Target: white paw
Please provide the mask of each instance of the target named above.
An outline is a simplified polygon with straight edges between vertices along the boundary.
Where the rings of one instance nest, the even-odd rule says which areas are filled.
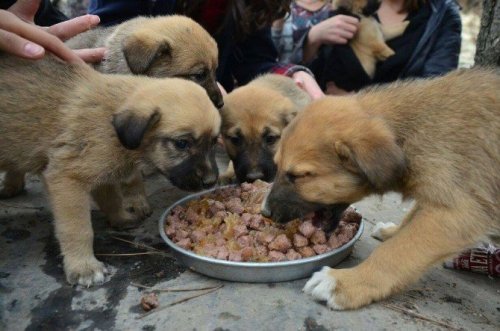
[[[387,238],[383,236],[382,231],[383,233],[383,230],[395,227],[397,227],[397,225],[395,223],[391,222],[379,222],[373,227],[372,231],[371,236],[376,239],[382,241],[386,239],[388,239]]]
[[[304,286],[303,291],[307,294],[311,295],[315,300],[322,301],[326,301],[329,307],[335,310],[343,310],[344,308],[336,302],[336,296],[335,292],[336,284],[336,279],[332,275],[330,271],[334,270],[329,267],[325,266],[320,271],[313,274],[313,275]]]
[[[65,271],[67,279],[70,284],[75,284],[80,285],[87,288],[96,285],[100,285],[107,281],[106,276],[111,271],[102,263],[93,257],[86,261],[71,261],[74,263],[65,263]]]

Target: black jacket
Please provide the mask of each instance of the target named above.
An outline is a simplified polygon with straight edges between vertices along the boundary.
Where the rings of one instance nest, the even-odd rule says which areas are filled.
[[[236,23],[231,21],[225,25],[223,31],[214,36],[219,49],[219,63],[217,71],[217,79],[229,92],[233,89],[235,81],[242,86],[258,75],[268,72],[279,70],[278,55],[277,51],[272,41],[270,27],[257,31],[243,40],[236,40]],[[102,25],[112,25],[120,23],[126,20],[140,15],[151,16],[174,14],[176,0],[90,0],[89,13],[100,16]]]
[[[38,11],[35,17],[35,24],[42,26],[50,26],[64,21],[68,19],[65,15],[53,7],[49,0],[42,0]],[[6,9],[16,2],[16,0],[0,0],[0,9]]]
[[[377,70],[374,80],[367,76],[349,45],[325,45],[320,50],[317,58],[309,65],[315,74],[320,86],[324,89],[327,82],[334,81],[338,87],[348,91],[357,90],[368,85],[387,82],[391,80],[413,77],[430,77],[444,74],[457,68],[461,44],[461,19],[459,13],[459,7],[454,0],[430,0],[425,10],[428,12],[427,20],[421,31],[421,36],[412,46],[412,51],[408,55],[408,61],[395,73],[391,72],[390,77],[386,77]]]

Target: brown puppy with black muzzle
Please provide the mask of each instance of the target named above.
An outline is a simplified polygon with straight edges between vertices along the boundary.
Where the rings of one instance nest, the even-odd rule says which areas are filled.
[[[172,15],[160,17],[139,17],[112,27],[99,27],[78,35],[67,41],[67,45],[73,48],[83,48],[106,47],[108,51],[104,60],[94,66],[99,71],[105,73],[130,74],[143,75],[155,77],[178,77],[191,80],[204,87],[214,104],[219,108],[223,105],[223,99],[217,84],[215,74],[218,63],[218,52],[215,40],[196,22],[185,16]],[[127,213],[123,215],[126,221],[112,219],[111,223],[127,224],[131,227],[136,225],[145,218],[151,215],[152,211],[147,200],[141,174],[137,173],[121,185],[120,189],[124,196]],[[24,187],[24,173],[13,171],[5,174],[3,186],[0,190],[0,198],[9,198],[21,193]]]
[[[0,81],[0,170],[38,173],[42,175],[50,200],[55,220],[55,230],[64,260],[64,268],[68,282],[90,286],[104,281],[105,266],[95,258],[93,251],[93,235],[90,210],[91,195],[110,219],[120,220],[125,212],[117,184],[144,166],[156,169],[182,189],[195,190],[210,187],[216,183],[218,174],[215,162],[215,145],[221,122],[220,115],[208,97],[205,90],[191,81],[180,79],[158,79],[141,76],[100,74],[87,66],[71,66],[50,58],[34,62],[0,54],[0,77],[9,77]]]
[[[311,100],[310,96],[296,85],[292,79],[281,75],[271,74],[266,74],[255,79],[248,84],[234,90],[225,97],[225,104],[221,111],[222,121],[221,132],[226,150],[232,162],[228,165],[228,170],[222,177],[222,181],[231,181],[235,174],[239,182],[252,182],[258,179],[266,181],[272,181],[275,175],[276,169],[273,159],[282,131],[286,126]]]
[[[308,281],[303,290],[317,299],[325,301],[333,309],[354,309],[385,298],[414,282],[432,265],[482,240],[500,236],[500,94],[500,72],[478,69],[456,71],[440,78],[395,83],[362,91],[357,95],[342,97],[328,97],[314,103],[296,117],[285,131],[276,158],[278,169],[277,178],[263,206],[263,214],[281,222],[288,221],[304,212],[327,206],[343,207],[369,195],[395,191],[415,200],[415,206],[399,226],[392,226],[382,232],[383,239],[391,238],[382,244],[364,261],[356,267],[348,269],[333,269],[325,267]],[[290,206],[302,206],[290,212]]]

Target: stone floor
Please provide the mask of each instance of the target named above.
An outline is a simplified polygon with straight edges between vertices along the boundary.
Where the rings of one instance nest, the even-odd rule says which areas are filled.
[[[52,218],[38,178],[30,178],[25,195],[9,200],[0,200],[0,330],[234,330],[301,330],[314,331],[337,330],[500,330],[500,281],[486,276],[449,270],[436,266],[419,281],[404,292],[387,300],[356,311],[334,312],[300,292],[306,280],[269,284],[255,284],[223,282],[200,275],[181,266],[170,255],[158,234],[158,220],[164,209],[185,194],[160,177],[148,178],[148,195],[155,212],[141,227],[129,232],[115,232],[106,227],[105,218],[97,211],[93,212],[96,254],[134,253],[145,251],[113,238],[118,237],[153,246],[164,251],[164,255],[120,256],[98,256],[101,260],[112,267],[113,273],[109,281],[102,286],[88,289],[68,286],[62,270],[58,246],[52,233]],[[383,198],[371,197],[355,205],[363,215],[366,228],[352,255],[337,267],[343,268],[355,265],[367,257],[379,243],[368,235],[377,221],[399,221],[409,207],[409,202],[402,203],[398,195],[388,195]],[[173,306],[139,319],[144,314],[139,304],[143,291],[131,283],[143,284],[157,289],[171,287],[198,287],[205,285],[222,283],[224,287],[213,293]],[[478,17],[464,16],[464,40],[460,62],[460,66],[470,66],[473,61],[475,38],[478,26]],[[160,293],[160,307],[192,294]],[[412,316],[402,313],[397,307],[413,312]]]
[[[163,255],[121,256],[98,256],[101,260],[112,267],[113,273],[109,281],[102,286],[89,289],[69,286],[65,281],[57,244],[52,233],[51,215],[39,180],[31,177],[25,194],[14,199],[0,200],[0,330],[306,330],[310,331],[337,330],[445,330],[449,328],[468,330],[500,330],[500,281],[481,275],[447,270],[438,265],[406,291],[387,300],[356,311],[334,312],[300,292],[306,280],[270,284],[256,284],[224,282],[209,278],[186,269],[169,256],[168,250],[158,235],[158,220],[164,208],[186,194],[172,187],[163,177],[148,178],[148,194],[155,212],[141,227],[129,232],[115,232],[109,229],[101,213],[97,211],[93,212],[96,254],[132,253],[145,251],[113,238],[118,237],[150,245],[167,253]],[[409,208],[409,203],[402,203],[397,195],[388,195],[382,199],[374,196],[355,205],[364,216],[366,228],[352,255],[337,267],[343,268],[355,265],[367,257],[379,243],[368,235],[373,224],[379,221],[398,221]],[[143,312],[139,305],[143,291],[131,283],[153,286],[157,289],[171,287],[195,287],[222,283],[224,287],[213,293],[173,306],[139,319]],[[193,294],[189,293],[160,293],[160,306]],[[412,317],[393,308],[400,307],[423,316],[431,321]]]

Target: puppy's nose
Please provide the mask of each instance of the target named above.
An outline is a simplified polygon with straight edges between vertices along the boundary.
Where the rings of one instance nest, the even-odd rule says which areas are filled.
[[[215,185],[217,181],[217,176],[214,174],[210,174],[205,176],[202,178],[202,184],[204,188],[209,188]]]
[[[216,108],[221,109],[224,105],[224,101],[221,99],[215,102],[215,104]]]
[[[264,176],[263,172],[258,170],[254,170],[246,174],[246,180],[249,182],[253,182],[258,179],[262,179]]]

